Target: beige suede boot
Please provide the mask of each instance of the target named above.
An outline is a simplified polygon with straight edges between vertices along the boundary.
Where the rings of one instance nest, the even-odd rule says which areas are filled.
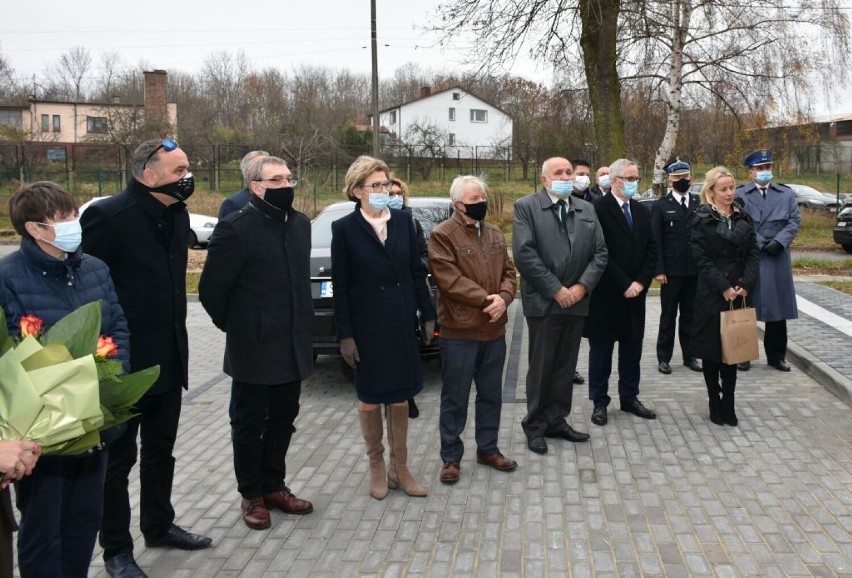
[[[383,426],[380,406],[370,410],[359,410],[362,433],[366,446],[366,451],[370,465],[370,495],[379,500],[383,499],[388,494],[388,487],[384,457],[384,448],[382,444]]]
[[[400,404],[392,404],[387,406],[388,440],[390,450],[388,474],[388,487],[394,489],[401,485],[407,495],[417,497],[424,497],[428,495],[428,491],[414,479],[407,466],[408,404],[404,402]]]

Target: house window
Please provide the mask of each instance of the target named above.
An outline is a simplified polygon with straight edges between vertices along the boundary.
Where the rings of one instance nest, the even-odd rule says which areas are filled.
[[[108,119],[105,117],[95,117],[87,116],[87,132],[95,134],[106,134],[108,131]]]
[[[456,119],[456,110],[454,107],[450,107],[449,110],[449,121],[455,121]]]
[[[487,123],[487,111],[479,109],[470,109],[470,121],[476,123]]]
[[[61,132],[61,119],[60,115],[53,115],[53,132]]]
[[[460,93],[458,92],[453,92],[452,95],[452,100],[457,101],[461,100],[460,99]]]
[[[0,126],[10,126],[21,129],[23,125],[22,118],[22,112],[18,110],[0,110]]]
[[[449,133],[448,138],[448,145],[451,146],[455,146],[456,142],[456,137],[455,133]]]
[[[49,132],[50,128],[50,115],[45,114],[41,114],[41,131],[44,132]]]
[[[390,119],[389,124],[393,125],[396,124],[397,120],[397,110],[396,112],[395,110],[390,112]]]

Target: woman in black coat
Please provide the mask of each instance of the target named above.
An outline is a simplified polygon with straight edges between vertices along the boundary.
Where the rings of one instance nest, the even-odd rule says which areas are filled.
[[[756,245],[753,221],[735,199],[735,184],[733,176],[725,167],[715,167],[707,173],[701,195],[702,204],[694,213],[691,229],[690,243],[698,271],[692,342],[703,361],[703,372],[708,392],[710,419],[715,424],[736,426],[738,422],[734,407],[734,394],[737,376],[737,366],[721,363],[720,312],[728,310],[732,301],[741,298],[747,298],[756,281],[759,264],[759,251]]]
[[[383,161],[362,155],[347,170],[345,193],[356,205],[354,212],[333,223],[331,253],[335,313],[342,356],[355,370],[355,381],[362,429],[371,466],[370,492],[374,498],[383,499],[389,488],[401,487],[411,496],[424,496],[428,493],[413,477],[407,467],[408,400],[423,388],[418,343],[415,332],[418,308],[426,322],[425,338],[430,338],[434,330],[435,313],[426,284],[426,269],[420,258],[412,218],[409,213],[387,207],[390,187],[389,169]],[[384,449],[381,443],[383,428],[380,411],[381,404],[387,404],[388,442],[390,449],[390,464],[385,478]]]

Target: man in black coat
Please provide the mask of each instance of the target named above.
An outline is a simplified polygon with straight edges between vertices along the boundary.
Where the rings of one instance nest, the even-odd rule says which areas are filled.
[[[252,196],[248,204],[218,223],[208,246],[208,255],[199,285],[200,301],[217,327],[226,332],[224,371],[234,379],[232,430],[235,471],[240,494],[243,520],[251,529],[267,529],[271,523],[269,509],[275,507],[292,514],[309,514],[313,509],[312,504],[293,495],[285,485],[285,459],[298,413],[301,384],[313,371],[312,329],[313,313],[310,279],[311,229],[308,217],[293,209],[292,174],[282,159],[265,155],[248,167],[247,178]]]
[[[241,161],[240,166],[241,173],[246,184],[242,190],[234,193],[223,201],[220,207],[218,218],[221,219],[245,206],[249,202],[251,195],[247,173],[251,164],[261,158],[269,155],[266,151],[256,150],[246,154]]]
[[[688,193],[691,182],[691,170],[689,164],[678,159],[666,166],[669,189],[668,193],[654,204],[652,210],[652,234],[656,247],[655,279],[660,282],[661,312],[656,350],[659,373],[670,374],[678,312],[680,308],[680,319],[677,333],[683,357],[683,364],[694,371],[701,372],[702,368],[695,351],[690,348],[690,335],[692,330],[693,308],[697,282],[697,272],[690,248],[689,235],[691,218],[701,202],[697,196]]]
[[[620,158],[610,166],[612,192],[595,201],[594,207],[602,228],[609,257],[602,279],[591,296],[589,316],[584,327],[583,336],[589,338],[589,396],[594,404],[592,422],[601,426],[607,424],[608,382],[612,367],[612,356],[615,342],[619,342],[618,365],[618,385],[621,409],[647,419],[655,419],[657,415],[638,400],[641,358],[645,319],[645,301],[656,260],[655,247],[651,233],[651,216],[647,208],[632,198],[638,192],[639,174],[635,162]]]
[[[84,251],[99,258],[108,265],[131,333],[131,372],[159,364],[160,378],[136,405],[138,415],[129,422],[127,430],[110,448],[104,495],[104,513],[100,534],[106,569],[111,576],[145,576],[133,558],[133,539],[130,532],[129,474],[137,458],[137,432],[141,437],[140,480],[141,484],[140,525],[147,545],[192,550],[210,547],[210,538],[187,532],[174,524],[175,513],[170,501],[175,462],[173,452],[181,407],[182,388],[188,387],[188,342],[186,326],[186,293],[185,284],[189,219],[184,201],[193,193],[194,184],[187,157],[173,139],[143,142],[132,154],[132,180],[123,192],[90,206],[81,217]]]

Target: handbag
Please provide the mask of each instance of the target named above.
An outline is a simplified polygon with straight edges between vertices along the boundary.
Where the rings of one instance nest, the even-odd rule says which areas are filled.
[[[734,301],[730,302],[729,310],[720,312],[720,324],[722,363],[732,365],[757,360],[759,356],[757,320],[755,308],[746,306],[745,298],[742,297],[742,307],[734,309]]]

